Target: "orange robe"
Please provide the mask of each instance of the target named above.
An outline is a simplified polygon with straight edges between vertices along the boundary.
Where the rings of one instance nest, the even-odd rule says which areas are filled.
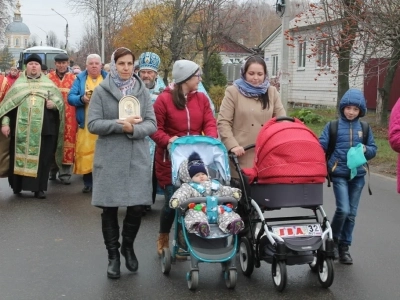
[[[75,75],[67,72],[64,76],[62,80],[57,76],[56,72],[52,72],[48,74],[49,79],[52,80],[59,89],[63,97],[65,108],[65,115],[64,138],[64,144],[62,165],[71,165],[74,163],[75,153],[76,136],[77,130],[78,125],[76,119],[76,112],[75,107],[68,104],[67,97],[71,87],[75,79]]]
[[[2,75],[0,75],[0,102],[2,101],[9,88],[10,87],[7,78]]]

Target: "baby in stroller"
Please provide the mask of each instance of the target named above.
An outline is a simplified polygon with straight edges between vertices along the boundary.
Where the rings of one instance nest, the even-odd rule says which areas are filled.
[[[197,152],[193,152],[189,157],[187,161],[183,161],[179,168],[180,179],[185,182],[172,196],[170,202],[170,207],[176,209],[184,202],[193,197],[220,196],[228,196],[239,200],[242,194],[240,189],[230,187],[221,185],[218,181],[209,179],[207,170],[203,161]],[[244,224],[239,215],[233,211],[230,202],[223,205],[218,205],[216,197],[210,197],[208,202],[199,204],[191,203],[188,205],[188,209],[185,214],[185,226],[190,233],[197,233],[204,237],[209,236],[210,232],[209,220],[217,223],[220,229],[225,233],[238,234],[244,228]]]

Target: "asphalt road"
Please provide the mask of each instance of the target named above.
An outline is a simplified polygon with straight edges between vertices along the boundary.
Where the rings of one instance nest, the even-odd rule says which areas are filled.
[[[161,198],[157,200],[152,211],[143,218],[142,226],[135,243],[135,248],[139,261],[139,271],[131,274],[125,267],[122,258],[121,277],[118,281],[106,278],[107,255],[101,233],[100,210],[90,205],[91,195],[81,193],[82,184],[80,176],[73,177],[73,185],[67,186],[50,182],[46,200],[33,199],[33,194],[26,192],[21,196],[13,196],[6,179],[0,179],[0,300],[51,299],[268,299],[351,299],[357,300],[374,299],[400,299],[400,260],[398,256],[400,247],[400,198],[396,191],[396,180],[376,175],[371,175],[371,186],[374,196],[369,196],[365,188],[360,206],[351,251],[355,263],[349,267],[335,262],[335,280],[329,289],[322,289],[315,274],[310,271],[308,265],[288,266],[288,285],[282,293],[275,291],[272,281],[270,265],[264,262],[249,278],[242,275],[238,263],[238,281],[235,290],[227,290],[219,264],[201,264],[199,286],[195,293],[188,290],[185,276],[190,267],[189,261],[176,263],[168,276],[162,274],[156,250],[159,211],[162,205]],[[324,208],[331,219],[334,211],[334,201],[332,189],[325,187],[324,192]],[[121,224],[126,209],[120,209]]]

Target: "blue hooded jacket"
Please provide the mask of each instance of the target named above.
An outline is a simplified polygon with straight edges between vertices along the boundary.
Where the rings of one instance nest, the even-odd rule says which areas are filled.
[[[357,146],[358,144],[363,143],[363,136],[362,127],[359,118],[365,116],[367,110],[365,98],[362,92],[357,89],[349,89],[343,96],[340,102],[340,117],[338,121],[338,129],[335,148],[328,162],[328,170],[332,177],[344,177],[350,179],[350,170],[347,166],[347,153],[351,147]],[[365,155],[365,159],[369,160],[375,157],[377,149],[371,129],[369,129]],[[330,136],[329,135],[330,124],[328,123],[325,127],[319,139],[320,143],[326,153],[328,148]],[[344,108],[348,106],[355,106],[359,108],[360,112],[358,117],[351,121],[346,118],[344,114]],[[361,176],[365,176],[366,172],[365,166],[362,166],[357,169],[357,177]]]
[[[77,75],[75,79],[68,95],[68,103],[71,105],[76,107],[76,119],[78,123],[79,127],[83,129],[85,126],[85,103],[81,100],[85,93],[85,89],[86,81],[88,74],[87,70],[86,70]],[[101,75],[103,79],[107,77],[107,72],[101,70]]]

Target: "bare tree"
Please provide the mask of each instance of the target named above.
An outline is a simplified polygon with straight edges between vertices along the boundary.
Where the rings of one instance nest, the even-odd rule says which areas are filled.
[[[362,34],[364,41],[368,41],[368,50],[377,57],[383,58],[385,67],[380,67],[386,74],[382,88],[377,89],[382,102],[382,106],[377,106],[377,122],[383,126],[387,126],[388,117],[389,103],[391,91],[397,69],[400,64],[400,25],[398,21],[398,17],[400,12],[400,2],[392,0],[380,0],[379,2],[371,1],[365,1],[363,8],[362,14],[355,15],[351,15],[352,18],[356,19],[362,29]]]
[[[96,33],[96,28],[91,24],[87,24],[85,27],[85,32],[82,38],[78,44],[76,49],[80,49],[74,54],[76,55],[75,62],[77,64],[81,66],[81,68],[85,66],[86,64],[86,59],[89,54],[95,53],[99,54],[100,52],[98,46]]]
[[[50,30],[47,35],[48,37],[47,41],[47,45],[53,47],[58,47],[60,44],[59,40],[57,36],[54,32]]]
[[[13,1],[11,0],[0,0],[0,42],[3,42],[4,40],[4,35],[7,24],[9,24],[10,19],[10,15],[9,13],[11,8],[15,6],[13,6]]]
[[[194,22],[191,27],[193,34],[196,38],[196,45],[197,51],[202,51],[203,63],[203,76],[204,82],[207,86],[209,83],[209,61],[212,55],[218,51],[222,43],[226,42],[226,39],[231,37],[231,33],[238,29],[241,24],[244,15],[247,15],[247,9],[241,9],[234,0],[209,0],[207,1],[203,1],[199,7],[199,10],[193,18]]]
[[[183,55],[189,53],[188,49],[193,47],[193,35],[188,31],[188,27],[192,21],[191,19],[198,11],[204,1],[200,0],[184,1],[186,0],[167,0],[162,2],[169,8],[166,10],[172,12],[172,26],[167,29],[170,39],[166,46],[170,51],[171,55],[164,66],[168,66],[164,70],[164,82],[166,82],[169,74],[169,67],[177,60],[181,59]]]
[[[325,50],[329,48],[329,53],[333,53],[338,62],[337,79],[337,84],[338,88],[337,95],[337,107],[339,107],[340,100],[344,94],[349,88],[349,81],[350,75],[355,70],[361,66],[361,61],[366,57],[361,55],[362,59],[360,61],[360,55],[354,55],[354,44],[358,42],[362,31],[359,25],[359,18],[363,13],[363,0],[332,0],[328,1],[321,1],[318,4],[310,3],[308,9],[296,16],[295,23],[300,23],[305,28],[309,29],[310,34],[297,34],[297,24],[291,31],[286,33],[286,39],[294,45],[295,40],[302,42],[308,40],[310,45],[311,54],[309,56],[317,57],[317,63],[321,63],[318,58]],[[330,62],[327,67],[331,67]],[[360,47],[359,49],[366,49]]]
[[[110,58],[115,42],[114,37],[123,24],[127,21],[131,14],[136,1],[134,0],[105,0],[105,24],[106,29],[104,33],[105,41],[105,56]],[[102,15],[102,0],[72,0],[68,2],[77,13],[84,14],[92,18],[90,23],[94,30],[93,30],[97,39],[96,43],[99,50],[101,49],[102,33],[101,21]],[[100,51],[96,52],[100,54]]]
[[[38,38],[38,36],[36,35],[31,35],[28,42],[28,48],[32,47],[37,46],[39,45]]]

